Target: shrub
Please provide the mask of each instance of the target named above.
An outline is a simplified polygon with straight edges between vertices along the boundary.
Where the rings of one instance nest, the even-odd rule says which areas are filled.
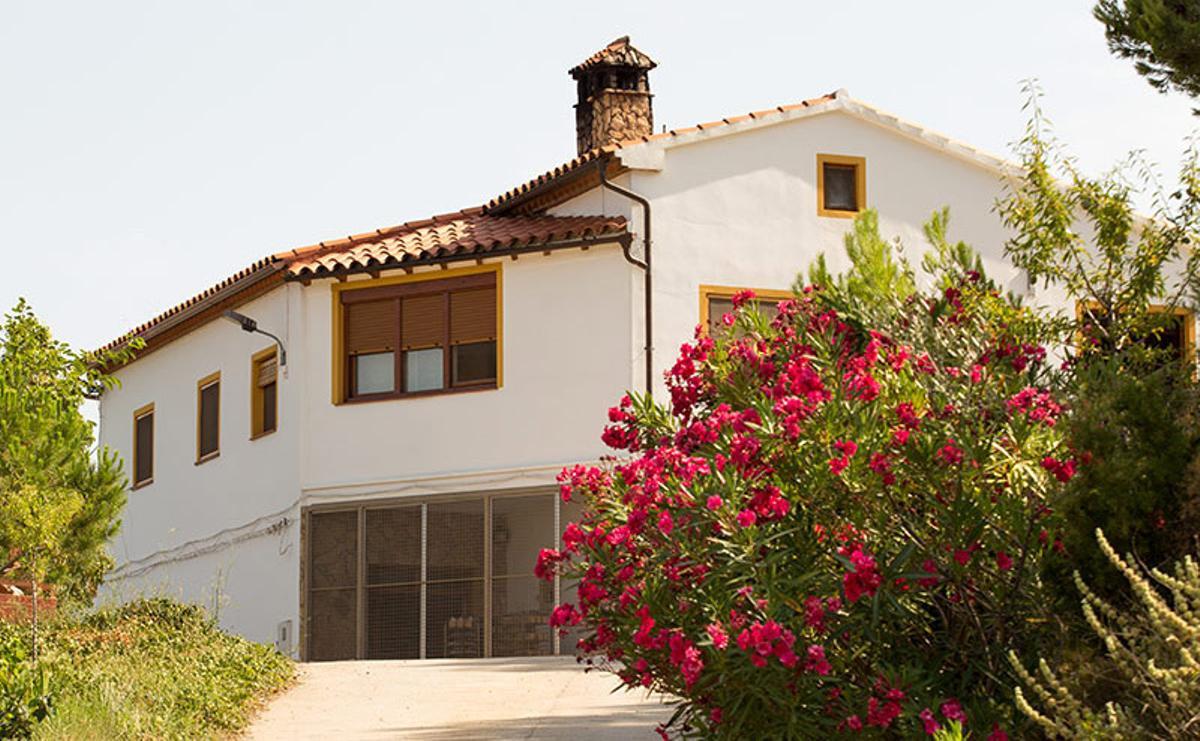
[[[1118,551],[1135,553],[1139,561],[1155,568],[1173,562],[1194,551],[1200,527],[1195,465],[1200,447],[1197,386],[1188,367],[1169,363],[1156,368],[1131,369],[1124,358],[1097,358],[1074,369],[1070,387],[1071,414],[1064,419],[1064,431],[1077,449],[1089,452],[1090,462],[1071,483],[1058,509],[1063,516],[1063,539],[1071,558],[1051,565],[1064,594],[1074,602],[1073,570],[1078,570],[1090,587],[1102,596],[1115,600],[1127,594],[1127,584],[1121,574],[1113,571],[1107,557],[1096,546],[1094,531],[1099,527]]]
[[[627,456],[601,467],[575,467],[563,473],[563,498],[584,497],[588,510],[564,535],[564,551],[543,550],[537,569],[545,577],[558,570],[578,581],[576,600],[557,607],[551,621],[561,629],[583,623],[582,652],[628,685],[679,696],[679,707],[665,732],[726,738],[820,737],[845,732],[924,734],[957,721],[1001,739],[1012,709],[991,699],[1006,695],[1007,650],[1038,650],[1054,626],[1039,576],[1042,559],[1055,549],[1049,501],[1079,465],[1055,424],[1062,408],[1042,385],[1045,352],[1022,334],[1022,311],[949,248],[937,260],[939,293],[900,300],[893,333],[877,331],[835,311],[813,289],[778,305],[778,317],[769,321],[749,293],[737,296],[726,336],[686,343],[668,377],[670,407],[629,395],[610,411],[604,441]]]
[[[20,640],[21,628],[0,622],[0,719],[15,719],[6,728],[0,720],[0,738],[34,736],[40,738],[192,738],[226,734],[243,727],[257,701],[288,683],[292,670],[291,662],[271,648],[220,632],[201,608],[153,598],[99,611],[77,620],[60,619],[50,624],[42,642],[42,659],[36,674],[29,663],[27,641]]]
[[[1068,739],[1195,738],[1200,734],[1200,566],[1189,555],[1174,567],[1174,576],[1152,569],[1148,574],[1171,595],[1169,601],[1141,571],[1131,565],[1132,557],[1120,558],[1100,531],[1095,534],[1107,559],[1128,582],[1137,605],[1136,611],[1118,610],[1091,591],[1076,573],[1085,619],[1107,650],[1106,672],[1121,679],[1118,701],[1107,702],[1100,711],[1091,706],[1041,659],[1036,677],[1025,669],[1014,652],[1009,659],[1045,710],[1036,710],[1018,687],[1015,691],[1016,705],[1049,735]]]

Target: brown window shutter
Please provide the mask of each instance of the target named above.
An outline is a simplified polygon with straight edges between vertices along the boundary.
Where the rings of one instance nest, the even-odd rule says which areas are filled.
[[[214,382],[202,389],[200,393],[200,441],[198,453],[200,457],[206,456],[216,452],[219,448],[219,382]]]
[[[451,344],[459,344],[495,340],[497,336],[496,293],[494,288],[486,288],[458,291],[450,295],[451,334]]]
[[[275,383],[277,375],[277,361],[275,356],[270,356],[260,361],[258,365],[258,371],[256,381],[257,386],[261,388],[269,385]]]
[[[345,305],[345,344],[347,353],[352,355],[375,352],[394,350],[397,334],[398,314],[395,300],[384,300]]]
[[[401,312],[402,326],[402,349],[406,350],[439,346],[444,343],[446,314],[445,305],[445,293],[412,297],[403,299]]]

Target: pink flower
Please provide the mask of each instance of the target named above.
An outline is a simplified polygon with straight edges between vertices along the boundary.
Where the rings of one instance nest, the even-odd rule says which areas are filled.
[[[807,648],[806,653],[805,671],[812,672],[822,676],[828,675],[832,667],[826,658],[825,650],[823,646],[814,643]]]
[[[949,721],[956,721],[966,726],[967,719],[966,715],[957,699],[953,698],[948,698],[940,707],[941,714]]]
[[[755,298],[757,294],[752,290],[743,290],[735,293],[731,299],[734,308],[739,308],[747,302]]]
[[[714,511],[720,509],[723,505],[723,501],[721,497],[717,495],[710,495],[706,501],[706,506],[708,510]]]
[[[715,648],[719,650],[723,650],[728,647],[729,640],[728,635],[723,626],[718,621],[710,624],[705,628]]]
[[[987,739],[987,741],[1009,741],[1009,735],[997,724],[993,724],[992,730]]]
[[[743,527],[749,527],[754,525],[757,520],[756,514],[751,510],[743,510],[737,514],[737,522]]]
[[[964,458],[964,453],[956,444],[955,439],[950,438],[945,446],[938,450],[935,455],[942,463],[948,466],[961,464]]]
[[[850,715],[845,721],[846,728],[856,732],[862,730],[862,722],[858,715]]]
[[[576,625],[580,622],[582,617],[571,603],[564,603],[554,608],[550,618],[549,623],[552,628],[558,628],[564,626],[571,626]]]
[[[1011,569],[1013,564],[1012,560],[1005,551],[998,551],[995,555],[997,567],[1002,571],[1007,571]]]
[[[665,536],[670,536],[674,527],[673,519],[669,511],[663,511],[660,516],[658,522],[658,527],[661,533]]]
[[[872,596],[876,591],[882,582],[882,576],[879,572],[874,558],[863,551],[861,545],[857,545],[852,549],[847,545],[839,549],[839,553],[851,560],[853,570],[844,574],[843,579],[843,585],[847,600],[852,603],[856,601],[863,596]]]
[[[710,720],[713,725],[720,725],[723,719],[723,710],[719,707],[714,707],[710,712]]]
[[[919,717],[922,722],[925,734],[933,736],[941,727],[934,717],[933,713],[929,708],[925,708],[919,713]]]
[[[939,581],[937,565],[935,561],[931,559],[926,559],[922,565],[922,571],[931,576],[918,579],[918,585],[925,588],[933,588]]]
[[[954,560],[962,566],[966,566],[970,562],[972,553],[969,550],[957,549],[954,554]]]

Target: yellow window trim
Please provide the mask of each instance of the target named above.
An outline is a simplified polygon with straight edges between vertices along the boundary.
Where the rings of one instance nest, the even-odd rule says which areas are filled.
[[[730,299],[737,293],[748,290],[753,291],[758,299],[764,299],[770,301],[778,301],[795,298],[795,294],[791,290],[771,289],[761,289],[757,288],[701,284],[699,288],[699,314],[702,332],[706,334],[710,325],[709,304],[711,298],[723,298]]]
[[[220,383],[221,373],[217,371],[197,380],[196,407],[196,466],[220,456],[220,389],[218,391],[217,448],[203,457],[200,452],[201,438],[201,429],[202,391],[207,387],[215,383]]]
[[[277,348],[274,344],[253,354],[250,361],[250,417],[251,423],[250,440],[255,440],[274,433],[279,429],[280,419],[280,387],[279,380],[282,374],[277,364],[276,377],[276,397],[275,426],[272,430],[262,431],[263,426],[261,400],[262,392],[257,382],[259,367],[262,362],[272,357],[277,357]]]
[[[1153,304],[1147,307],[1148,313],[1153,314],[1169,313],[1174,316],[1184,318],[1183,327],[1183,355],[1191,361],[1195,363],[1196,341],[1196,330],[1195,311],[1182,307],[1169,308],[1160,304]],[[1083,322],[1085,308],[1095,311],[1101,308],[1099,303],[1092,301],[1086,302],[1078,301],[1076,305],[1076,315],[1077,321]],[[1076,342],[1082,347],[1083,338],[1081,334]]]
[[[454,269],[432,270],[409,274],[362,281],[336,283],[331,286],[332,351],[331,364],[331,402],[335,405],[345,404],[344,324],[341,297],[345,292],[400,284],[431,281],[478,274],[494,273],[496,286],[497,350],[497,375],[495,389],[503,388],[504,372],[503,353],[504,335],[502,263],[497,262]]]
[[[145,416],[154,414],[155,406],[153,402],[133,410],[133,420],[131,456],[132,462],[131,491],[142,488],[154,483],[154,452],[152,443],[151,460],[151,477],[143,481],[136,481],[139,459],[137,437],[137,423],[139,419]],[[152,430],[152,442],[154,436]]]
[[[824,154],[817,154],[817,210],[819,216],[842,218],[853,218],[866,207],[866,161],[865,157]],[[826,209],[824,201],[824,168],[825,164],[848,166],[855,167],[856,199],[858,209],[853,211],[837,209]]]

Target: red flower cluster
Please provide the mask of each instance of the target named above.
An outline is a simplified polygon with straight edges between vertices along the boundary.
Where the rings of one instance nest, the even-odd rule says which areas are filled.
[[[852,604],[863,596],[873,596],[883,581],[874,558],[863,550],[862,544],[854,544],[839,547],[839,553],[850,560],[853,569],[843,575],[843,586],[847,600]]]

